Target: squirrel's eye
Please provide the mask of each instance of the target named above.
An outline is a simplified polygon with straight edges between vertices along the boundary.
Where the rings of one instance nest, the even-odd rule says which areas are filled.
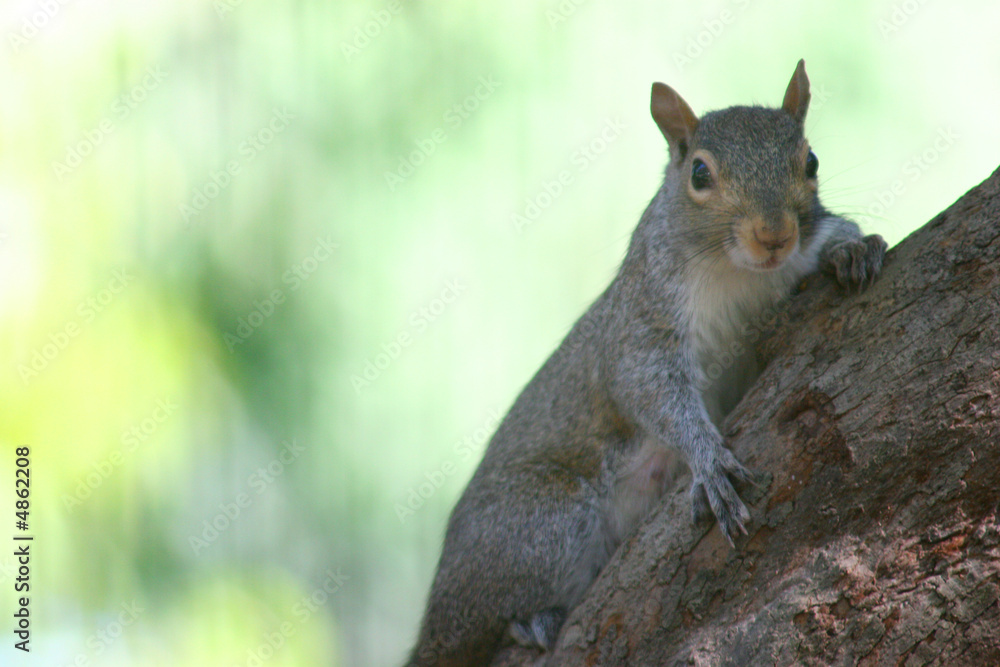
[[[805,166],[805,173],[808,179],[812,179],[816,178],[818,170],[819,162],[817,157],[811,149],[807,156]]]
[[[691,184],[695,190],[702,190],[710,186],[712,181],[711,172],[706,163],[700,159],[694,159],[692,167]]]

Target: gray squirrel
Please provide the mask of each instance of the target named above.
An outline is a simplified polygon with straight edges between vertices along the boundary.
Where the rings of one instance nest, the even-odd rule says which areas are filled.
[[[735,355],[753,322],[789,294],[803,277],[819,269],[832,274],[843,288],[866,288],[881,271],[887,243],[878,235],[863,236],[857,224],[827,211],[818,200],[817,159],[802,131],[811,95],[803,61],[799,60],[780,107],[736,106],[696,116],[676,91],[659,82],[652,85],[651,114],[670,147],[664,181],[640,219],[619,272],[523,390],[493,436],[481,462],[452,513],[420,633],[408,665],[449,667],[486,665],[507,640],[550,649],[563,622],[616,549],[658,502],[669,480],[675,452],[679,451],[691,472],[690,498],[696,523],[714,518],[731,545],[751,517],[738,493],[759,481],[725,446],[718,426],[759,373],[751,351]]]

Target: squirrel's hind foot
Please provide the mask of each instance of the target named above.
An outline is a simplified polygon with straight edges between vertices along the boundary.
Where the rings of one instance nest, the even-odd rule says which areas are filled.
[[[537,647],[549,651],[553,646],[567,615],[567,611],[562,608],[549,608],[537,613],[530,619],[526,621],[515,621],[511,626],[511,634],[518,643],[527,647]]]

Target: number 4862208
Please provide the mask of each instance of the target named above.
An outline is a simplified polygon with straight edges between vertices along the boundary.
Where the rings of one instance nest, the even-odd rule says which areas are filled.
[[[15,504],[17,510],[16,514],[17,518],[21,521],[27,522],[29,505],[30,485],[30,470],[29,466],[30,462],[28,458],[30,451],[28,447],[18,447],[15,451],[18,458],[16,459],[15,486],[15,492],[19,499]]]

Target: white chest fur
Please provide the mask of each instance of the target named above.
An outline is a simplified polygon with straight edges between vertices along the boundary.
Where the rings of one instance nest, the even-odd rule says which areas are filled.
[[[801,253],[796,253],[781,267],[771,272],[756,272],[738,268],[724,261],[692,268],[689,274],[684,307],[689,325],[688,339],[695,363],[700,372],[699,385],[710,416],[716,424],[732,409],[759,373],[752,345],[762,326],[772,319],[773,307],[788,295],[795,284],[805,275],[815,269],[815,259]]]

